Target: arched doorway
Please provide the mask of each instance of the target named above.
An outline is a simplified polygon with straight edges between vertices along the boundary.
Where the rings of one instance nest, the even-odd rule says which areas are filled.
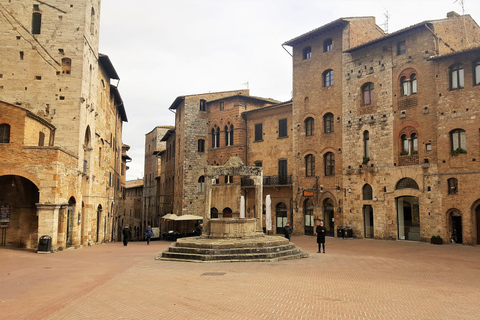
[[[326,236],[334,236],[334,207],[333,200],[329,198],[328,198],[324,200],[323,205],[323,209],[324,225],[326,229]]]
[[[449,216],[450,232],[450,239],[452,243],[463,243],[463,239],[462,234],[463,234],[462,223],[462,217],[460,212],[455,210],[451,212]]]
[[[314,233],[314,217],[313,213],[314,209],[313,201],[310,199],[306,199],[304,202],[304,215],[305,235],[313,235]]]
[[[365,238],[374,238],[374,228],[373,213],[373,209],[371,205],[365,205],[363,206],[364,226],[364,234]]]
[[[24,248],[32,248],[36,247],[38,239],[38,224],[37,209],[36,205],[39,201],[39,191],[36,185],[29,180],[20,176],[12,175],[0,176],[0,228],[2,235],[2,242],[0,245]]]
[[[287,206],[282,202],[281,202],[276,205],[276,234],[282,234],[284,231],[284,226],[286,225],[287,221]]]
[[[397,215],[398,231],[398,240],[409,240],[420,241],[420,227],[419,204],[419,198],[411,196],[405,196],[396,198]]]
[[[73,240],[74,220],[74,216],[76,201],[74,197],[69,198],[67,213],[66,234],[66,243],[67,247],[73,245]]]
[[[231,208],[227,207],[225,209],[224,207],[223,214],[223,218],[231,218],[233,217]]]

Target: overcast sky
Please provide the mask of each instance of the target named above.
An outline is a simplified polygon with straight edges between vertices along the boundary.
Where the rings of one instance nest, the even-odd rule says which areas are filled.
[[[446,18],[446,12],[453,11],[462,14],[461,1],[449,0],[334,0],[122,0],[102,0],[100,38],[100,52],[108,55],[120,77],[119,89],[125,105],[128,120],[123,129],[123,143],[130,145],[129,155],[133,160],[127,173],[127,180],[143,179],[145,135],[158,125],[174,125],[174,114],[168,109],[177,96],[201,93],[242,89],[249,87],[251,95],[285,101],[291,99],[292,85],[292,64],[291,57],[280,44],[341,17],[374,16],[377,24],[385,30],[388,12],[388,32],[391,33],[422,21]],[[464,0],[465,13],[469,14],[480,24],[480,0]]]

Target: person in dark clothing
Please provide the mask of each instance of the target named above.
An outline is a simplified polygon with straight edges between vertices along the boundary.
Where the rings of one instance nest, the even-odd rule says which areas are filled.
[[[323,221],[320,221],[316,228],[317,239],[318,247],[318,252],[316,253],[321,253],[321,248],[323,245],[323,253],[325,253],[325,239],[326,229],[323,224]]]
[[[152,232],[151,226],[148,226],[145,232],[145,236],[147,243],[148,246],[150,241],[150,240],[153,235],[153,230]]]
[[[122,232],[123,234],[123,242],[124,246],[127,246],[128,242],[131,238],[132,234],[131,235],[131,231],[128,225],[126,226],[125,226]]]
[[[289,239],[290,242],[291,239],[292,229],[290,227],[288,222],[287,222],[284,228],[284,232],[285,238]]]
[[[201,236],[203,231],[203,223],[201,223],[197,225],[196,230],[196,234],[197,236]]]

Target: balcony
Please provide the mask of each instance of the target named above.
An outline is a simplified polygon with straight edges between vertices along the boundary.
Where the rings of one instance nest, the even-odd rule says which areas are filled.
[[[264,176],[263,179],[263,186],[291,186],[292,184],[292,175],[288,175],[290,176]],[[253,179],[247,178],[242,178],[241,183],[241,187],[253,187],[254,183]]]

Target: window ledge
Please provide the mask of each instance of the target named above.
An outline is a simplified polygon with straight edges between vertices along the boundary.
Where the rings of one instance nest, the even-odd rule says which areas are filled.
[[[282,137],[277,137],[277,139],[285,139],[289,137],[290,136],[286,136]]]

